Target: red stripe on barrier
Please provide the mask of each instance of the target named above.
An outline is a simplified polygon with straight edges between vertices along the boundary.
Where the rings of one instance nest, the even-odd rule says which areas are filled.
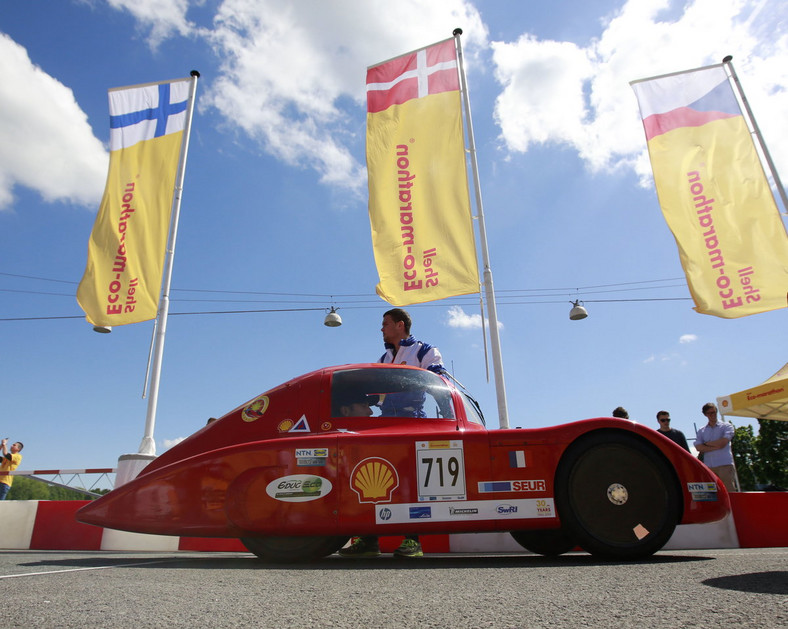
[[[38,550],[100,550],[103,532],[103,528],[77,522],[74,516],[77,510],[90,501],[39,501],[29,549]]]

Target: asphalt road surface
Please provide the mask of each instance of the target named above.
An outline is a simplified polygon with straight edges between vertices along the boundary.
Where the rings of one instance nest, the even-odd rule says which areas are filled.
[[[349,560],[334,555],[312,564],[269,565],[243,553],[129,553],[41,551],[0,551],[0,585],[4,602],[4,625],[51,628],[244,627],[306,628],[315,627],[449,627],[453,628],[484,627],[704,628],[788,628],[788,548],[759,549],[664,551],[649,560],[630,563],[602,563],[578,552],[551,559],[529,554],[475,554],[429,555],[420,560],[398,560],[388,555],[375,560]]]

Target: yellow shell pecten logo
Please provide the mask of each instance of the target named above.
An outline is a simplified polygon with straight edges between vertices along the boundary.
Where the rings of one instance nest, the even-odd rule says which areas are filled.
[[[289,432],[294,425],[293,419],[285,419],[278,424],[277,429],[280,432]]]
[[[261,395],[255,399],[247,406],[243,409],[241,415],[244,422],[251,422],[257,420],[266,412],[269,404],[269,398],[265,395]]]
[[[357,493],[361,503],[369,503],[390,502],[393,492],[399,485],[398,475],[393,465],[387,460],[376,457],[371,457],[361,461],[352,472],[350,479],[351,489]]]

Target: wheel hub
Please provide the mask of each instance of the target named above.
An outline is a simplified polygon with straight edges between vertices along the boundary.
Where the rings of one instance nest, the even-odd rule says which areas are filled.
[[[626,503],[628,499],[628,491],[624,486],[618,483],[612,483],[607,490],[607,496],[611,503],[615,505],[620,506]]]

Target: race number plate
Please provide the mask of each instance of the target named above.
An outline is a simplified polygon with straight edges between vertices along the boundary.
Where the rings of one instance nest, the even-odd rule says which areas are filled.
[[[446,440],[444,441],[420,441],[415,443],[418,478],[418,501],[453,500],[466,500],[466,491],[463,446],[463,442],[459,440]]]

